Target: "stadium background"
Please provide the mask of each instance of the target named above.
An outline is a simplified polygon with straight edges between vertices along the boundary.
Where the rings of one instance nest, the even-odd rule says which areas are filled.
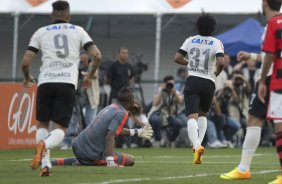
[[[148,66],[147,70],[142,73],[141,84],[143,88],[146,103],[149,103],[152,99],[157,82],[162,79],[164,75],[171,74],[176,76],[176,72],[179,65],[173,63],[173,56],[188,35],[196,34],[194,24],[199,13],[175,14],[162,14],[160,56],[159,73],[156,79],[155,74],[156,20],[156,14],[127,14],[123,15],[119,14],[114,14],[105,12],[105,14],[78,14],[76,13],[72,15],[72,23],[80,25],[86,29],[102,51],[104,61],[116,59],[117,49],[122,46],[128,47],[131,55],[130,62],[136,54],[141,54],[141,61]],[[0,66],[0,81],[21,81],[22,77],[20,65],[21,59],[25,51],[26,47],[33,32],[40,27],[50,23],[50,18],[48,14],[29,13],[25,10],[19,15],[17,51],[16,60],[16,66],[15,79],[13,79],[13,61],[14,11],[0,13],[0,53],[1,57]],[[257,20],[263,25],[265,22],[263,15],[258,11],[255,12],[246,10],[238,13],[229,12],[230,7],[226,7],[226,12],[212,13],[215,17],[217,21],[217,28],[215,31],[215,35],[225,32],[248,18],[252,17]],[[32,72],[34,76],[38,76],[39,68],[41,64],[40,57],[37,57],[32,66]],[[205,11],[205,9],[193,11],[198,12]],[[95,6],[95,1],[89,6]],[[80,2],[82,3],[87,2],[87,0]],[[242,9],[246,8],[242,5]]]

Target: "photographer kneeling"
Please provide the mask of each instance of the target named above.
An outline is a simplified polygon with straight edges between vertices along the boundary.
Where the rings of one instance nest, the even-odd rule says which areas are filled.
[[[180,92],[175,89],[175,81],[173,76],[165,76],[162,83],[161,83],[157,93],[154,96],[151,109],[149,113],[148,112],[149,121],[152,126],[154,133],[154,141],[153,145],[156,147],[160,147],[160,140],[162,139],[161,132],[162,128],[170,127],[171,131],[169,131],[168,139],[172,144],[178,135],[180,129],[186,126],[186,119],[185,115],[178,114],[178,109],[181,104],[183,104],[184,100],[183,96]]]
[[[214,114],[213,112],[212,114],[213,110],[211,110],[210,115],[210,119],[215,122],[215,124],[217,131],[218,135],[218,139],[224,143],[227,141],[228,145],[233,148],[234,137],[241,127],[240,122],[230,115],[230,107],[232,106],[236,106],[239,102],[239,98],[237,93],[231,80],[227,80],[225,84],[224,88],[218,91],[217,91],[214,106]]]
[[[231,77],[234,90],[235,90],[238,97],[238,99],[237,103],[234,103],[229,106],[230,117],[231,116],[235,118],[235,119],[241,123],[241,125],[245,133],[246,124],[246,120],[248,115],[248,111],[249,97],[251,93],[251,86],[246,78],[238,71],[234,71]]]

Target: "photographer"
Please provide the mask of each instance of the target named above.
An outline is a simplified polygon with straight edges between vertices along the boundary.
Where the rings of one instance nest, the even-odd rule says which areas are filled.
[[[231,78],[233,87],[235,92],[236,92],[238,99],[239,100],[235,103],[231,103],[229,107],[229,111],[230,115],[231,116],[241,123],[241,125],[245,133],[246,124],[246,120],[248,115],[248,110],[249,96],[251,92],[251,87],[249,83],[245,77],[239,72],[238,71],[234,71]]]
[[[230,142],[232,141],[234,136],[241,127],[239,122],[232,118],[228,116],[228,113],[226,114],[222,112],[223,107],[225,102],[227,106],[231,96],[231,91],[227,88],[224,90],[228,89],[228,90],[222,93],[223,98],[219,96],[218,98],[214,97],[212,103],[211,109],[208,115],[208,119],[213,122],[216,129],[217,137],[220,142],[224,145],[227,143],[227,146],[232,147],[234,145]]]
[[[172,129],[169,132],[168,140],[171,142],[174,142],[179,133],[179,129],[187,125],[186,124],[185,115],[178,114],[178,106],[183,103],[183,96],[180,92],[175,89],[175,81],[173,76],[165,76],[163,80],[156,95],[154,95],[152,107],[148,115],[150,124],[151,123],[154,133],[155,142],[154,144],[155,148],[160,146],[160,140],[162,139],[161,134],[162,128],[168,127]]]

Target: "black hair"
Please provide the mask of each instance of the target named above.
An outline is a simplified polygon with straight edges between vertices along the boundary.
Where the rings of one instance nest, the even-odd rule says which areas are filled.
[[[216,20],[212,16],[207,13],[201,13],[203,14],[199,16],[196,22],[196,26],[198,31],[198,34],[202,36],[211,36],[211,35],[213,32],[215,28],[216,24]]]
[[[266,0],[268,5],[272,11],[273,10],[280,11],[281,5],[281,0]]]
[[[131,103],[133,99],[133,96],[131,88],[127,87],[124,87],[120,89],[118,93],[118,99],[117,97],[118,102],[119,102],[123,104],[127,103]]]
[[[57,1],[52,4],[53,10],[54,12],[54,10],[61,11],[69,10],[70,8],[69,3],[67,1],[59,0]]]
[[[174,77],[171,75],[167,75],[169,76],[165,76],[163,79],[163,83],[164,81],[165,83],[170,80],[174,80]]]

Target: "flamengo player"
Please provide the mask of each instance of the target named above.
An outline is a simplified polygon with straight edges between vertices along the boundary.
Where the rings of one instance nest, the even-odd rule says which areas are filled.
[[[257,81],[255,89],[252,94],[249,104],[249,111],[247,123],[247,129],[245,137],[243,144],[241,158],[240,162],[236,168],[229,172],[220,175],[220,178],[230,180],[251,179],[251,173],[250,168],[252,160],[260,141],[261,135],[261,128],[263,124],[264,119],[266,119],[267,113],[267,105],[269,97],[269,91],[268,89],[264,101],[267,103],[263,103],[259,98],[258,91],[259,81]],[[262,7],[263,13],[268,21],[269,20],[274,17],[280,14],[281,3],[280,0],[262,0]],[[265,64],[264,59],[265,54],[262,50],[261,54],[248,53],[243,51],[240,51],[237,56],[238,61],[251,59],[253,60],[262,61],[262,66]],[[272,71],[272,65],[271,70],[267,73],[267,77],[265,79],[265,83],[268,87],[271,79]],[[262,37],[262,42],[264,42],[265,32]]]
[[[267,88],[266,90],[265,80],[272,63],[273,63],[273,72],[269,88],[270,92],[269,102],[268,107],[267,118],[273,120],[275,125],[276,143],[277,153],[279,158],[280,164],[280,175],[273,181],[269,184],[282,184],[282,124],[282,14],[274,17],[268,21],[268,26],[266,31],[265,40],[263,44],[262,50],[266,53],[264,60],[264,65],[262,69],[261,78],[259,85],[259,97],[261,101],[265,103],[264,98],[266,94]]]
[[[201,164],[202,156],[205,150],[201,145],[207,128],[207,120],[206,116],[208,111],[209,111],[215,90],[215,78],[219,75],[223,68],[224,58],[224,50],[221,41],[211,36],[214,30],[216,23],[215,19],[208,14],[205,13],[198,17],[196,24],[198,35],[192,36],[186,39],[182,46],[176,54],[175,57],[175,62],[182,65],[187,65],[189,75],[186,80],[184,93],[185,101],[186,115],[188,119],[187,126],[189,138],[193,145],[194,157],[193,164]],[[188,55],[188,59],[184,58]]]
[[[92,67],[89,72],[84,78],[83,82],[86,88],[91,84],[91,79],[99,65],[101,59],[101,55],[99,50],[93,43],[90,37],[82,27],[68,23],[70,19],[70,9],[67,1],[57,1],[52,4],[53,9],[51,16],[53,22],[52,24],[38,29],[33,35],[31,39],[27,50],[23,58],[22,65],[22,69],[24,76],[24,86],[28,88],[29,82],[32,78],[30,71],[30,66],[38,51],[41,50],[42,54],[42,65],[40,69],[40,73],[38,79],[37,102],[36,107],[36,118],[40,123],[36,132],[36,154],[32,160],[31,165],[32,169],[37,169],[41,163],[42,169],[39,176],[51,176],[51,164],[49,158],[49,150],[59,145],[63,139],[71,117],[75,98],[75,89],[77,85],[78,77],[78,72],[79,54],[82,47],[86,50],[91,57],[95,57]],[[48,129],[50,121],[54,122],[54,128],[49,134]]]

